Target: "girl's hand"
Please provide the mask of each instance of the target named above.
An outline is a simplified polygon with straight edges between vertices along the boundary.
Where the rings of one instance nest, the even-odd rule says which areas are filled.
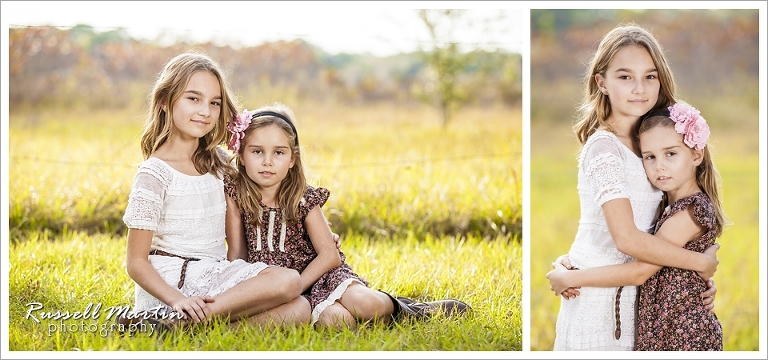
[[[707,281],[713,277],[717,269],[719,262],[718,257],[717,259],[716,252],[720,249],[720,244],[716,243],[705,250],[703,254],[711,258],[710,267],[704,271],[698,271],[697,274],[705,281]]]
[[[706,283],[709,288],[701,294],[703,304],[705,309],[709,312],[714,314],[714,309],[715,305],[714,301],[715,299],[715,295],[717,291],[713,278],[709,278]]]
[[[215,301],[214,297],[206,296],[194,296],[192,297],[186,297],[172,306],[172,310],[177,313],[181,314],[183,318],[191,320],[196,323],[202,322],[206,320],[210,314],[210,309],[207,304]]]
[[[565,254],[560,256],[555,260],[555,264],[556,263],[563,265],[566,269],[571,270],[575,269],[574,268],[570,261],[569,256],[569,254]]]
[[[341,245],[340,238],[340,236],[332,231],[331,230],[331,234],[334,241],[337,249],[340,249]],[[331,223],[329,222],[328,221],[328,226],[331,227]]]
[[[568,286],[565,282],[565,276],[569,270],[563,264],[556,262],[552,264],[553,270],[546,274],[551,286],[550,289],[554,292],[555,296],[562,295],[566,300],[578,296],[579,294],[578,288],[573,288]]]

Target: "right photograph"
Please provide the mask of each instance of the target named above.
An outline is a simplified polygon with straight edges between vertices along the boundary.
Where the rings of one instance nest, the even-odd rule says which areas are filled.
[[[691,9],[530,10],[530,27],[530,347],[532,351],[759,351],[762,279],[760,241],[760,100],[759,17],[758,9],[695,10]]]

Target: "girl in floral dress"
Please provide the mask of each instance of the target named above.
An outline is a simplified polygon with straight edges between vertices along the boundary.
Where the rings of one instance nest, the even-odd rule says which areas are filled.
[[[407,314],[420,318],[440,311],[447,315],[463,314],[468,308],[467,304],[451,299],[432,302],[416,302],[406,298],[395,297],[369,288],[368,281],[355,273],[345,261],[345,255],[339,251],[331,238],[331,231],[321,209],[331,193],[326,189],[307,185],[299,149],[299,142],[292,111],[280,103],[239,114],[227,127],[232,134],[229,148],[235,152],[234,161],[238,175],[225,177],[225,191],[227,195],[227,238],[230,245],[228,252],[229,259],[244,258],[251,262],[282,266],[299,271],[303,285],[302,292],[309,301],[312,311],[312,325],[355,328],[358,322],[377,320],[388,322],[394,315]]]
[[[710,132],[706,121],[696,109],[683,103],[678,104],[652,112],[641,119],[638,134],[644,169],[651,183],[665,193],[658,210],[661,214],[654,228],[654,234],[688,250],[702,252],[709,248],[722,233],[726,220],[718,194],[719,175],[712,161],[707,142]],[[670,351],[675,350],[708,351],[723,350],[722,327],[716,315],[702,307],[699,294],[708,289],[706,284],[695,271],[634,261],[627,264],[575,271],[557,270],[558,275],[553,277],[559,286],[614,286],[618,284],[640,284],[636,350]]]

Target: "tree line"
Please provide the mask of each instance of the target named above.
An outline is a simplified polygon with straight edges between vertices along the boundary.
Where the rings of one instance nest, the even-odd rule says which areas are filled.
[[[79,25],[68,29],[43,26],[11,28],[9,38],[9,102],[11,111],[16,106],[84,106],[102,108],[133,106],[132,101],[147,90],[157,73],[168,59],[184,51],[195,50],[207,53],[219,62],[228,74],[233,90],[240,93],[254,89],[288,89],[302,99],[348,103],[369,103],[387,101],[434,101],[434,91],[447,81],[452,83],[462,103],[520,105],[522,91],[521,70],[521,54],[478,50],[452,55],[456,61],[450,79],[431,65],[430,58],[438,49],[381,57],[359,54],[330,54],[303,40],[267,42],[257,46],[238,48],[207,43],[189,43],[181,41],[168,46],[161,46],[151,41],[133,39],[122,29],[100,32],[87,25]]]

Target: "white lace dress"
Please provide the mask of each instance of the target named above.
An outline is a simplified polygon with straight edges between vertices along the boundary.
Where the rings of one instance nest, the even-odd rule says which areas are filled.
[[[195,176],[187,175],[177,171],[160,159],[150,157],[140,165],[134,180],[123,220],[129,228],[155,231],[150,248],[185,257],[193,257],[201,260],[188,262],[185,279],[180,291],[187,296],[216,296],[245,280],[259,274],[267,265],[263,263],[249,263],[241,259],[231,262],[226,259],[225,232],[226,202],[222,180],[210,174]],[[184,259],[159,255],[149,255],[149,261],[165,281],[176,289],[178,284]],[[135,303],[133,311],[137,312],[157,308],[170,311],[169,307],[147,292],[137,284],[135,288]]]
[[[576,236],[569,253],[571,264],[581,269],[630,262],[633,258],[618,251],[610,235],[601,206],[610,199],[629,198],[637,227],[646,231],[652,230],[656,210],[663,193],[648,182],[641,160],[612,133],[598,129],[585,143],[579,156],[578,187],[581,215]],[[581,287],[579,296],[569,300],[561,299],[561,305],[557,320],[554,350],[633,350],[635,340],[635,302],[638,289],[634,286],[624,286],[620,298],[621,337],[617,340],[614,335],[616,327],[615,310],[615,298],[618,287],[605,288]]]

